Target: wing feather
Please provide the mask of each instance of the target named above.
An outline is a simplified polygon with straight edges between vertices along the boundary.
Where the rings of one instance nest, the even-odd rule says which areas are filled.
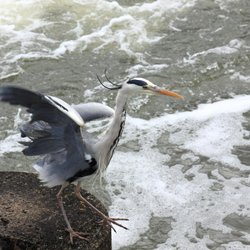
[[[94,166],[89,164],[89,156],[87,160],[85,155],[91,155],[91,153],[87,151],[86,145],[82,138],[81,133],[80,126],[84,124],[83,120],[76,110],[58,98],[46,96],[38,92],[34,92],[23,88],[12,86],[0,87],[0,101],[7,102],[13,105],[20,105],[26,107],[28,112],[32,114],[31,121],[25,124],[20,128],[22,137],[30,137],[30,142],[25,143],[26,148],[22,151],[26,155],[39,155],[44,157],[38,161],[35,168],[38,170],[41,180],[49,186],[61,185],[66,181],[73,180],[80,175],[85,175],[93,173],[96,169],[96,165]]]

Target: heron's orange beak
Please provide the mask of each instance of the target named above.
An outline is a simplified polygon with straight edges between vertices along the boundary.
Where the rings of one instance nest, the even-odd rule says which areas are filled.
[[[161,88],[149,81],[148,80],[146,85],[143,85],[143,89],[148,90],[152,92],[160,94],[169,96],[174,97],[179,99],[183,99],[185,98],[181,95],[175,92],[164,89]]]
[[[181,95],[175,92],[163,89],[157,88],[156,91],[157,92],[161,94],[173,97],[180,99],[184,99],[185,98]]]
[[[175,92],[164,89],[162,89],[156,85],[155,85],[151,83],[150,82],[150,86],[149,84],[145,87],[149,90],[158,94],[166,95],[169,96],[174,97],[179,99],[183,99],[185,98],[181,95]]]

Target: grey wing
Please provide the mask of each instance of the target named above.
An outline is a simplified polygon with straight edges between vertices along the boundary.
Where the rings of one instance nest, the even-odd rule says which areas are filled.
[[[84,121],[85,122],[94,121],[92,120],[102,119],[110,117],[114,115],[114,110],[111,108],[105,105],[100,103],[91,102],[89,103],[80,104],[76,105],[72,105],[72,106],[80,115]]]
[[[30,138],[30,142],[25,142],[26,147],[23,151],[24,154],[29,156],[34,155],[44,156],[44,158],[38,161],[35,168],[37,169],[43,182],[50,186],[60,185],[67,181],[71,182],[80,177],[91,174],[96,171],[96,161],[89,152],[87,152],[86,146],[81,136],[81,132],[79,124],[82,118],[78,116],[75,110],[70,110],[70,106],[59,99],[47,96],[37,92],[33,92],[22,88],[11,86],[0,87],[0,101],[7,102],[14,105],[21,105],[28,108],[27,111],[32,114],[31,121],[20,128],[22,137],[26,137]]]

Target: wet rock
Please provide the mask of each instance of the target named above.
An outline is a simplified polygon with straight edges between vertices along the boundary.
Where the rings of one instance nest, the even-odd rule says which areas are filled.
[[[140,151],[140,147],[139,140],[132,140],[119,146],[119,150],[123,152],[136,152]]]
[[[207,232],[202,226],[200,222],[196,222],[196,237],[200,239],[202,239]]]
[[[230,179],[236,177],[241,177],[248,178],[250,174],[250,171],[248,170],[243,170],[243,171],[237,168],[226,166],[222,166],[218,168],[218,170],[219,174],[220,174],[226,179]]]
[[[234,146],[234,150],[233,148],[232,153],[236,155],[237,156],[241,163],[242,164],[249,166],[250,164],[250,147],[249,145],[245,145],[243,146]]]
[[[129,249],[130,250],[139,250],[137,249],[153,250],[157,248],[157,245],[166,242],[169,236],[168,235],[169,233],[172,229],[171,223],[175,221],[173,217],[160,217],[152,216],[149,222],[149,228],[147,231],[140,235],[140,238],[136,243],[129,247]],[[128,249],[127,247],[126,247],[119,249],[122,250]]]
[[[0,172],[0,250],[25,249],[44,249],[48,250],[57,249],[65,249],[106,250],[111,250],[111,232],[110,228],[100,226],[97,222],[101,219],[87,207],[83,207],[73,194],[73,186],[65,189],[64,201],[65,209],[74,230],[89,234],[89,241],[75,239],[73,247],[69,242],[68,234],[65,230],[65,223],[57,202],[56,195],[60,187],[48,188],[41,185],[35,174],[22,173],[18,172]],[[82,189],[83,196],[95,206],[103,212],[107,213],[102,204],[93,196]]]
[[[214,182],[212,186],[210,186],[210,190],[215,191],[221,191],[223,189],[224,185],[220,184],[222,183]]]
[[[184,175],[184,176],[188,181],[192,181],[195,176],[193,173],[188,174]]]
[[[240,215],[236,213],[232,213],[228,215],[223,219],[223,224],[237,230],[242,231],[249,233],[250,233],[250,217],[242,215]]]
[[[229,243],[238,241],[245,245],[250,245],[250,241],[244,237],[244,235],[239,234],[235,234],[235,231],[230,233],[225,233],[221,230],[217,230],[210,228],[204,228],[199,221],[196,224],[196,237],[201,239],[205,237],[203,236],[207,236],[209,238],[210,242],[206,243],[206,244],[209,249],[216,250],[220,247],[224,247],[222,245],[228,244]]]
[[[239,182],[241,183],[241,184],[246,186],[249,187],[250,187],[250,182],[248,182],[244,180],[243,180]]]

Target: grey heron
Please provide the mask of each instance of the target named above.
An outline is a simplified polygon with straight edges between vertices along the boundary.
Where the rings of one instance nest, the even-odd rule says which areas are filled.
[[[63,191],[68,185],[72,183],[76,184],[75,190],[75,194],[79,200],[91,207],[97,213],[98,213],[105,223],[114,229],[113,224],[128,229],[116,221],[121,220],[127,220],[120,218],[111,218],[105,215],[85,199],[80,192],[80,183],[82,178],[86,176],[91,175],[98,171],[104,171],[108,166],[122,134],[125,122],[127,101],[129,96],[134,93],[152,93],[170,96],[177,98],[182,98],[182,96],[174,92],[163,89],[143,78],[134,78],[128,80],[121,84],[115,84],[109,81],[114,86],[110,87],[104,86],[109,89],[118,90],[115,110],[102,104],[94,103],[80,104],[72,106],[68,104],[59,98],[15,86],[2,86],[0,89],[0,101],[15,105],[20,105],[27,108],[27,112],[31,114],[31,119],[20,127],[21,136],[30,139],[22,143],[25,145],[23,152],[25,156],[43,156],[34,167],[38,172],[39,177],[47,186],[52,187],[57,185],[61,186],[60,190],[57,195],[58,202],[67,226],[71,243],[73,243],[73,237],[85,239],[84,234],[73,230],[66,214],[63,203]],[[86,130],[85,123],[96,119],[113,116],[113,118],[104,136],[100,140],[95,141],[85,136]],[[97,79],[103,84],[99,78]]]

